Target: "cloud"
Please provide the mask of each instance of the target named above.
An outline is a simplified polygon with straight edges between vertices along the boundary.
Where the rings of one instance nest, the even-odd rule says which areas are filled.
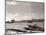
[[[26,3],[22,2],[17,2],[17,5],[15,6],[15,1],[8,1],[6,2],[7,4],[7,9],[5,10],[9,13],[7,14],[8,16],[7,15],[6,20],[10,20],[15,19],[17,21],[25,20],[29,20],[32,19],[30,20],[35,19],[39,19],[43,18],[43,14],[44,10],[43,12],[44,7],[43,9],[43,3],[28,3],[24,2]],[[13,4],[14,6],[12,6]],[[18,3],[19,3],[19,4],[18,5]],[[9,5],[8,6],[8,4],[9,4]]]
[[[14,1],[6,1],[7,4],[12,5],[16,5],[16,2]]]
[[[32,19],[30,15],[29,16],[27,15],[21,15],[18,13],[14,14],[16,15],[11,14],[7,14],[10,15],[6,17],[6,21],[11,21],[13,19],[16,21],[27,20],[31,20]]]

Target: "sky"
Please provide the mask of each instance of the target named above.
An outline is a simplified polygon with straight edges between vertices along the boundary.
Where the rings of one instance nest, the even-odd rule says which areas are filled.
[[[23,1],[19,2],[21,1],[10,0],[6,0],[6,21],[11,21],[13,19],[17,21],[26,20],[39,19],[43,19],[44,7],[43,5],[45,4],[38,2],[21,2]]]

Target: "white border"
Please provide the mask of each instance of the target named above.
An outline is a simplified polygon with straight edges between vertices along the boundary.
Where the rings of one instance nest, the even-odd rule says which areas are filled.
[[[15,0],[18,1],[24,1],[35,2],[43,2],[45,0]]]
[[[0,35],[5,35],[5,0],[0,0]],[[24,34],[24,35],[46,35],[46,31],[43,33]],[[43,0],[40,1],[40,0],[35,0],[35,2],[43,2]],[[45,21],[45,29],[46,29],[46,21]],[[45,18],[46,18],[46,12],[45,12]],[[44,3],[46,3],[46,1],[44,1]],[[33,0],[32,0],[34,2]],[[46,6],[46,4],[45,5]],[[45,10],[46,11],[46,9]],[[25,1],[26,1],[26,0]],[[29,1],[29,0],[28,0]],[[30,1],[31,1],[31,0]],[[46,7],[45,8],[46,8]],[[22,35],[23,35],[23,34]]]
[[[4,19],[5,15],[5,9],[4,5],[5,7],[4,3],[5,5],[5,0],[0,0],[0,35],[4,35],[5,34],[4,30],[5,32],[5,23]]]

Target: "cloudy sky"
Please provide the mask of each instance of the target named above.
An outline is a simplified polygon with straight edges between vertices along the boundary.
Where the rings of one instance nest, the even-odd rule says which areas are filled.
[[[43,15],[44,9],[43,11],[44,7],[43,9],[43,3],[37,2],[23,2],[12,0],[6,0],[6,21],[9,21],[13,19],[17,21],[26,20],[39,19],[43,19]]]

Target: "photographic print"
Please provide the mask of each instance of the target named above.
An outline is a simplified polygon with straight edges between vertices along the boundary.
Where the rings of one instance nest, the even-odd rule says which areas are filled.
[[[6,18],[5,23],[5,35],[14,35],[21,34],[34,33],[40,33],[44,32],[44,3],[42,2],[35,2],[23,1],[10,0],[5,0],[6,2],[6,7],[5,5],[6,10],[5,8],[6,12],[6,16],[5,20]]]

